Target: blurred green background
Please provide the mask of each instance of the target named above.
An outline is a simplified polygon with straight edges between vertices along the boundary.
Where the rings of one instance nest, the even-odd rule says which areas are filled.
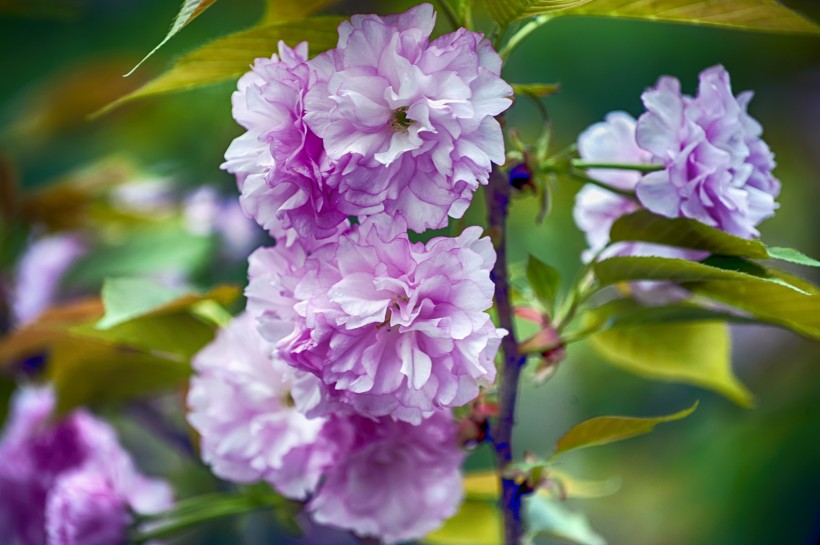
[[[736,373],[758,398],[756,408],[746,411],[708,391],[643,380],[608,366],[585,345],[573,346],[555,378],[540,388],[524,386],[516,448],[547,455],[558,437],[576,422],[598,414],[651,415],[674,412],[700,399],[701,407],[692,417],[635,440],[573,454],[565,462],[576,475],[592,478],[620,477],[621,487],[612,497],[571,501],[612,544],[649,545],[781,545],[820,543],[820,352],[817,345],[771,328],[736,327],[733,360]],[[26,190],[42,186],[76,169],[113,155],[129,158],[146,175],[168,178],[182,192],[207,183],[226,196],[235,194],[234,179],[218,169],[226,146],[241,130],[230,117],[231,83],[135,102],[91,122],[85,116],[166,68],[177,55],[213,38],[252,25],[262,13],[262,0],[221,0],[177,36],[130,79],[120,77],[162,38],[179,6],[171,0],[80,0],[71,2],[34,2],[42,11],[14,16],[0,12],[0,120],[0,157]],[[548,23],[520,47],[504,70],[508,82],[560,82],[561,92],[545,100],[553,121],[557,149],[572,142],[580,131],[614,109],[641,114],[640,93],[664,73],[680,78],[686,91],[694,92],[699,70],[721,62],[731,72],[735,91],[756,90],[750,111],[765,127],[764,137],[776,153],[783,187],[780,213],[762,226],[763,238],[770,244],[796,247],[811,255],[820,255],[820,51],[819,39],[639,22],[570,18]],[[538,204],[522,196],[512,210],[512,261],[523,261],[529,252],[558,267],[568,279],[577,271],[584,240],[570,220],[575,185],[558,186],[552,215],[539,227],[534,222]],[[120,417],[126,442],[147,470],[174,475],[182,496],[213,486],[204,469],[191,469],[135,425]],[[507,124],[532,141],[540,129],[536,110],[524,100],[507,115]],[[189,543],[237,543],[234,523],[221,523],[188,538]],[[397,11],[411,2],[340,2],[333,10],[340,13]],[[280,543],[262,515],[243,522],[248,543]],[[242,265],[225,270],[217,259],[199,273],[198,281],[206,284],[220,279],[243,283]],[[819,20],[820,5],[814,0],[786,3]],[[490,454],[481,448],[469,462],[474,469],[489,466]],[[481,222],[481,211],[475,206],[468,219]],[[303,542],[321,542],[316,535]]]

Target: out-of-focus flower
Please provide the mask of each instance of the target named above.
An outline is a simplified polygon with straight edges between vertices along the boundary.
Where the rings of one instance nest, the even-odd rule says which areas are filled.
[[[337,242],[314,249],[310,255],[300,249],[279,247],[258,251],[250,266],[249,306],[260,318],[260,332],[276,346],[277,354],[289,365],[319,376],[324,386],[324,398],[310,414],[321,414],[338,410],[338,404],[347,405],[361,414],[377,417],[388,416],[415,423],[440,408],[460,406],[477,397],[480,385],[490,385],[495,377],[494,358],[505,330],[496,329],[487,312],[492,305],[493,285],[488,274],[495,261],[495,253],[488,238],[481,238],[481,228],[469,227],[457,238],[437,237],[426,244],[409,242],[403,221],[378,215],[340,235]],[[255,266],[263,255],[269,266]]]
[[[123,505],[137,513],[153,513],[169,507],[172,503],[171,490],[164,482],[146,478],[137,472],[129,456],[118,443],[114,430],[84,410],[77,410],[55,424],[49,421],[55,402],[52,390],[47,388],[25,388],[14,396],[10,416],[0,440],[0,521],[0,534],[12,543],[24,545],[66,545],[72,543],[96,543],[95,539],[109,536],[110,526],[93,528],[79,527],[92,516],[108,517],[114,504]],[[66,504],[74,494],[83,495],[102,485],[107,497],[102,499],[88,498],[83,505]],[[103,508],[103,513],[93,514],[94,506]],[[71,541],[79,536],[86,540]]]
[[[212,187],[202,186],[186,197],[182,206],[183,217],[186,229],[194,234],[205,235],[217,234],[222,242],[224,254],[233,259],[246,259],[252,250],[258,243],[262,232],[258,227],[243,211],[240,205],[235,198],[222,198]]]
[[[271,356],[272,348],[257,332],[253,315],[243,314],[235,319],[206,347],[192,361],[197,374],[192,378],[188,399],[189,411],[188,420],[201,436],[202,456],[217,476],[236,482],[247,483],[263,480],[273,484],[283,495],[304,500],[316,486],[324,468],[332,462],[332,452],[328,451],[319,435],[325,419],[308,419],[295,408],[291,390],[298,379],[298,372]],[[306,380],[319,380],[309,375]]]
[[[655,162],[665,164],[666,170],[646,174],[637,185],[637,196],[647,209],[668,217],[688,217],[740,237],[751,238],[760,235],[755,226],[772,215],[777,207],[775,200],[780,190],[780,183],[771,175],[775,165],[773,155],[761,137],[762,127],[746,112],[753,93],[747,92],[735,97],[732,93],[729,74],[721,65],[701,72],[698,95],[693,98],[682,95],[679,80],[668,77],[661,78],[656,87],[645,92],[642,98],[648,111],[638,120],[637,141],[640,146],[653,154]]]
[[[14,322],[19,326],[32,321],[56,300],[61,279],[66,272],[87,250],[78,234],[58,234],[45,237],[33,242],[24,253],[18,265],[15,276],[12,298],[12,313]]]
[[[333,168],[328,161],[322,142],[304,123],[303,110],[304,95],[308,90],[310,71],[306,63],[308,47],[305,42],[292,49],[280,41],[279,54],[269,59],[258,58],[249,73],[240,78],[237,91],[233,94],[233,116],[248,131],[235,139],[226,152],[223,168],[236,175],[241,194],[240,201],[245,212],[277,238],[292,242],[296,236],[323,238],[333,234],[337,225],[346,220],[346,215],[338,211],[335,192],[325,182]]]
[[[403,216],[410,228],[417,231],[445,226],[448,216],[461,218],[479,184],[486,183],[493,163],[504,163],[504,144],[500,126],[495,117],[511,105],[512,88],[500,78],[501,59],[482,35],[462,29],[432,41],[428,40],[436,21],[432,6],[425,3],[397,16],[356,15],[339,27],[339,46],[308,61],[315,77],[305,98],[305,122],[322,139],[328,157],[339,164],[337,176],[340,209],[351,215],[367,215],[383,211]]]
[[[95,471],[86,470],[72,473],[58,480],[49,495],[46,511],[46,520],[48,545],[110,545],[122,542],[131,519],[125,499],[121,496],[110,481]]]
[[[457,427],[449,411],[441,411],[416,426],[387,419],[373,420],[358,416],[330,418],[324,432],[335,441],[340,451],[335,464],[328,469],[322,484],[307,507],[317,522],[350,530],[360,536],[374,536],[387,545],[419,539],[437,528],[457,511],[463,496],[460,468],[465,455],[460,448]]]

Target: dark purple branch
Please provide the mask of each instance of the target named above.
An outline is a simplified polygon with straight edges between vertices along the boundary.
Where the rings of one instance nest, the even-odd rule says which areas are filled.
[[[487,189],[487,202],[489,233],[493,241],[497,255],[496,263],[491,272],[491,277],[495,286],[495,303],[500,327],[506,329],[509,333],[502,341],[503,363],[501,373],[499,397],[499,415],[495,426],[492,431],[492,438],[495,446],[497,470],[501,473],[512,460],[512,438],[515,421],[515,412],[519,380],[525,357],[519,354],[513,327],[513,312],[509,295],[509,280],[506,251],[506,225],[511,189],[506,176],[499,169],[493,169]],[[522,494],[521,488],[513,480],[501,478],[502,494],[502,508],[504,520],[504,545],[519,545],[523,534],[523,527],[520,510]]]

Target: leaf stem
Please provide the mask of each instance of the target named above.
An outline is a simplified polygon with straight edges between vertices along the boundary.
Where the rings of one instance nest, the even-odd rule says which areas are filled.
[[[491,277],[494,283],[495,301],[500,326],[509,332],[501,341],[503,362],[499,395],[499,414],[491,435],[495,448],[496,467],[501,481],[502,493],[501,505],[504,522],[504,545],[520,545],[523,534],[523,526],[521,516],[522,490],[514,480],[503,478],[503,471],[512,460],[512,438],[515,421],[515,412],[520,376],[526,357],[519,353],[513,325],[513,314],[509,291],[509,276],[506,258],[506,223],[510,199],[511,187],[504,173],[496,167],[491,174],[487,190],[487,207],[489,231],[497,253],[496,262],[491,272]]]
[[[498,52],[502,59],[506,60],[511,53],[533,32],[549,21],[550,21],[552,17],[545,14],[537,16],[519,28],[510,38]]]
[[[586,162],[579,160],[572,160],[572,166],[578,169],[600,169],[623,170],[628,170],[642,172],[654,172],[664,170],[665,166],[656,164],[633,164],[611,163],[606,163]]]
[[[630,199],[635,200],[636,196],[634,192],[617,188],[604,183],[589,176],[581,171],[572,169],[567,173],[570,178],[589,184],[593,185],[610,192]]]
[[[219,518],[248,513],[261,509],[275,507],[283,501],[277,496],[264,497],[256,496],[222,496],[210,494],[201,498],[192,498],[179,508],[147,517],[140,517],[141,522],[148,521],[152,528],[142,531],[136,530],[129,543],[142,544],[158,539],[168,537],[202,523]],[[167,522],[162,521],[167,518]]]

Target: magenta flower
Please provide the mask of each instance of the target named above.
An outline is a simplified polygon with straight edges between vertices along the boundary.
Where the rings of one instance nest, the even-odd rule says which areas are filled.
[[[133,466],[130,457],[119,444],[114,430],[85,411],[79,409],[54,425],[48,421],[56,401],[50,388],[28,388],[17,393],[13,398],[11,413],[0,441],[0,523],[0,535],[11,542],[23,545],[58,545],[102,543],[115,528],[122,528],[122,517],[130,517],[129,511],[145,514],[154,513],[170,507],[172,500],[170,488],[164,482],[143,477]],[[82,505],[73,503],[72,498],[83,496],[95,489],[103,492],[104,498],[87,498]],[[83,521],[108,519],[115,505],[118,514],[104,525],[85,526]]]
[[[107,545],[122,543],[131,519],[125,499],[120,495],[111,482],[95,471],[78,471],[61,478],[49,495],[46,514],[48,537],[48,545]]]
[[[309,254],[297,246],[259,250],[250,260],[249,310],[260,317],[260,333],[276,346],[276,352],[288,365],[318,375],[325,387],[312,415],[325,414],[345,405],[361,414],[375,417],[390,416],[416,424],[440,408],[461,406],[477,397],[480,385],[490,385],[495,377],[494,358],[505,331],[495,328],[487,312],[492,305],[493,285],[488,275],[496,256],[489,239],[480,237],[481,228],[469,227],[457,238],[436,238],[425,244],[409,242],[404,222],[379,215],[340,235],[337,243],[320,246]]]
[[[315,487],[323,469],[332,460],[319,435],[325,419],[308,419],[295,408],[291,389],[298,380],[298,372],[271,356],[272,347],[257,334],[254,318],[249,314],[242,314],[221,331],[213,342],[198,353],[193,362],[197,374],[192,379],[188,399],[189,411],[188,420],[201,436],[202,457],[217,476],[236,482],[247,483],[264,480],[274,485],[282,494],[295,499],[305,499]],[[301,380],[318,380],[308,375]]]
[[[335,464],[328,469],[322,484],[307,506],[316,522],[349,530],[363,537],[376,537],[387,545],[422,538],[456,513],[463,497],[460,468],[465,455],[458,445],[457,428],[449,411],[440,411],[417,426],[385,419],[376,421],[357,416],[344,418],[334,417],[326,424],[325,433],[332,437],[339,450]]]
[[[280,41],[278,56],[257,59],[251,71],[239,80],[238,89],[233,96],[233,116],[248,131],[235,139],[226,152],[223,168],[236,175],[241,194],[240,201],[245,212],[275,237],[291,242],[297,236],[322,238],[333,234],[337,225],[347,218],[337,210],[335,191],[328,186],[327,179],[334,169],[327,160],[321,140],[308,128],[303,119],[304,96],[308,89],[310,70],[307,65],[307,43],[302,43],[292,50]]]
[[[338,47],[309,61],[315,79],[305,97],[305,122],[322,139],[329,158],[339,163],[339,208],[349,215],[366,215],[381,211],[402,215],[411,229],[418,231],[446,226],[447,216],[462,217],[478,185],[486,183],[493,163],[500,164],[505,161],[502,131],[495,117],[511,105],[512,88],[500,78],[501,60],[488,41],[479,34],[462,29],[432,41],[428,40],[436,21],[432,6],[426,3],[394,16],[358,15],[340,25]]]
[[[747,92],[735,97],[732,93],[729,75],[723,67],[716,66],[701,73],[699,92],[695,98],[682,96],[678,79],[666,77],[660,79],[656,87],[644,93],[643,98],[647,111],[637,122],[637,143],[654,155],[653,161],[666,165],[665,170],[648,174],[637,184],[637,195],[643,205],[651,211],[669,217],[683,217],[692,218],[737,236],[748,238],[759,236],[756,225],[774,214],[780,183],[771,175],[775,165],[773,155],[761,137],[762,127],[746,113],[753,93]]]

